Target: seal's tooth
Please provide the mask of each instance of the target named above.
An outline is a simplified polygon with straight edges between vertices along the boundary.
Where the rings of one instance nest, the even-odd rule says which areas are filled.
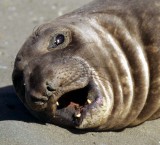
[[[87,99],[87,103],[90,104],[93,102],[89,99]]]
[[[57,100],[56,105],[59,106],[59,102]]]
[[[81,114],[79,113],[74,115],[76,116],[75,117],[79,118],[80,116],[81,118]]]

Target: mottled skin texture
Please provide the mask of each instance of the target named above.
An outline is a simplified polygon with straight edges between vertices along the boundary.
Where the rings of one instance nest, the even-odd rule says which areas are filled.
[[[17,55],[15,62],[15,67],[13,73],[13,83],[18,96],[29,110],[37,117],[45,122],[49,122],[63,126],[75,127],[82,129],[107,130],[115,130],[124,128],[130,126],[135,126],[140,124],[147,120],[155,119],[160,117],[160,26],[160,1],[158,0],[105,0],[98,0],[92,2],[85,6],[73,12],[60,17],[52,22],[40,26],[27,40],[22,47]],[[63,43],[53,48],[49,47],[54,39],[59,33],[66,37]]]

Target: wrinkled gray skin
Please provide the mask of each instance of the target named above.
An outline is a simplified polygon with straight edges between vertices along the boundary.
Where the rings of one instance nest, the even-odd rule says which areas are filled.
[[[147,120],[155,119],[160,117],[160,26],[160,0],[98,0],[92,2],[85,6],[73,12],[60,17],[49,23],[40,26],[26,41],[18,53],[15,61],[15,65],[13,73],[13,83],[17,94],[26,107],[37,117],[41,120],[62,126],[69,127],[74,127],[82,129],[107,130],[115,130],[125,128],[125,127],[138,125]],[[63,36],[64,40],[60,44],[57,35]]]

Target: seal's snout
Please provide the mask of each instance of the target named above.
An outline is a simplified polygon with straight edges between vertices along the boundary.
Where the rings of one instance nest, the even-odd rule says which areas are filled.
[[[78,58],[71,58],[61,59],[56,60],[52,59],[52,63],[50,59],[46,59],[47,55],[42,59],[37,58],[31,61],[28,64],[25,68],[24,72],[25,96],[26,104],[32,111],[41,112],[45,112],[50,115],[47,116],[51,116],[54,118],[50,121],[62,120],[65,125],[79,126],[83,119],[86,114],[86,112],[96,106],[96,100],[98,96],[95,89],[93,82],[91,81],[90,74],[89,66],[85,62]]]
[[[89,79],[88,77],[88,73],[85,64],[83,64],[79,63],[80,60],[71,58],[64,62],[63,59],[53,60],[52,59],[52,63],[48,63],[49,60],[44,57],[44,59],[36,59],[32,61],[25,67],[24,71],[24,75],[25,81],[24,79],[26,93],[25,96],[28,105],[31,109],[36,111],[39,110],[44,109],[44,107],[50,108],[54,105],[59,105],[58,108],[62,109],[67,103],[64,104],[61,98],[65,94],[74,90],[76,90],[85,87],[88,83]],[[53,111],[57,110],[55,108]],[[48,65],[51,64],[53,65]]]

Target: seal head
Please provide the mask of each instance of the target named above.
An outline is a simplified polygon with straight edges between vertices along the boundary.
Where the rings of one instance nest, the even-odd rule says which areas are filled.
[[[21,100],[25,105],[35,116],[44,121],[54,123],[63,126],[67,126],[78,127],[83,121],[83,119],[87,117],[89,122],[90,117],[97,117],[93,122],[98,122],[100,124],[96,114],[103,114],[106,109],[104,101],[102,92],[99,91],[98,86],[96,79],[98,76],[95,71],[95,70],[88,61],[94,58],[94,54],[89,55],[88,51],[92,50],[93,45],[92,42],[88,42],[85,40],[88,36],[86,38],[80,33],[75,32],[75,24],[67,24],[58,28],[52,24],[48,24],[39,27],[28,39],[24,44],[21,49],[17,55],[15,63],[15,67],[13,73],[13,83],[15,87],[17,94]],[[96,128],[98,126],[94,123]],[[91,120],[90,124],[92,124]]]
[[[26,41],[18,53],[16,58],[12,77],[14,86],[17,94],[26,107],[30,110],[33,115],[44,121],[56,124],[62,126],[74,127],[82,129],[109,130],[121,129],[130,126],[134,126],[142,123],[147,120],[160,117],[160,57],[159,44],[160,40],[159,25],[159,18],[160,10],[156,0],[150,1],[133,0],[130,4],[127,0],[117,1],[119,0],[99,0],[91,3],[73,12],[60,17],[54,21],[40,26]]]

